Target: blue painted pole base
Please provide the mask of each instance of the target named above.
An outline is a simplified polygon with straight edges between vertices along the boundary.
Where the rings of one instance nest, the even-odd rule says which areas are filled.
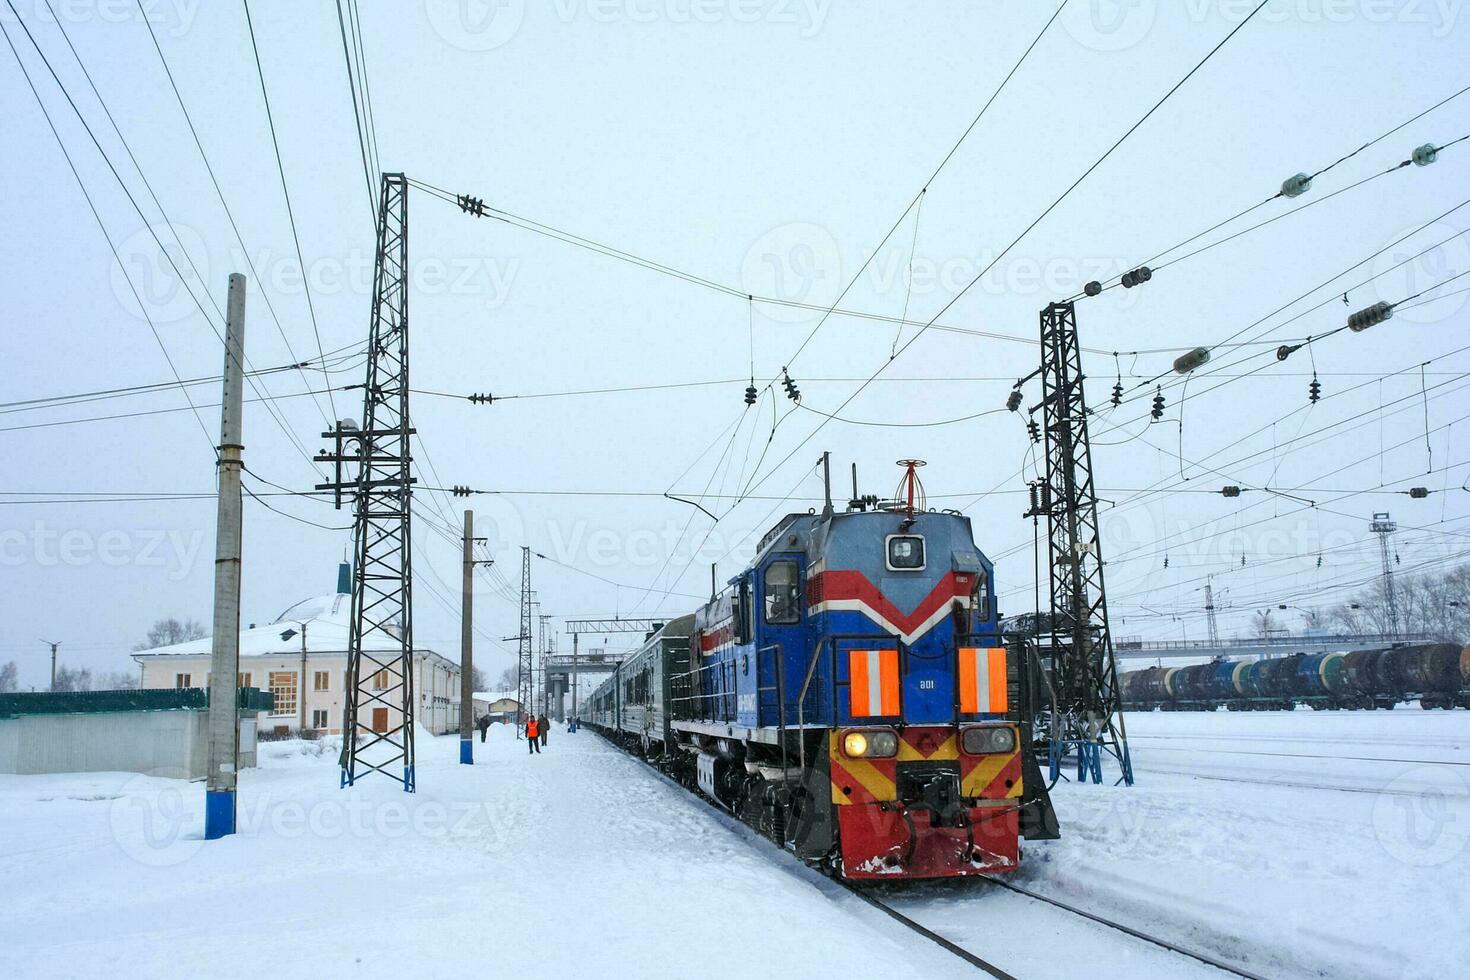
[[[473,765],[473,742],[471,738],[462,738],[460,741],[460,764]]]
[[[205,839],[211,840],[234,834],[236,829],[236,795],[234,791],[206,791],[205,826]]]

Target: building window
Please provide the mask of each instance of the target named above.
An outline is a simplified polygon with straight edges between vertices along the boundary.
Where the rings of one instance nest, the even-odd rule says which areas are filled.
[[[175,689],[182,689],[192,687],[192,679],[190,673],[177,673],[175,677]]]
[[[328,711],[325,709],[314,709],[312,713],[312,724],[314,728],[320,729],[324,729],[328,727]]]
[[[372,684],[374,690],[382,691],[388,689],[389,685],[389,672],[385,669],[379,671],[374,674]]]
[[[252,676],[251,672],[242,672],[237,675],[237,686],[243,688],[247,688],[252,686]]]
[[[314,691],[325,691],[329,690],[329,671],[314,671]]]
[[[293,671],[269,672],[269,680],[270,690],[274,697],[274,706],[271,713],[276,716],[287,716],[295,714],[297,706],[297,675]]]

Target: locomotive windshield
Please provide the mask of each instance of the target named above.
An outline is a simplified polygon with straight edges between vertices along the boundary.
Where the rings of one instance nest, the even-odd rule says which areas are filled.
[[[887,540],[887,565],[890,570],[923,570],[925,566],[924,544],[923,537],[916,535],[890,535]]]

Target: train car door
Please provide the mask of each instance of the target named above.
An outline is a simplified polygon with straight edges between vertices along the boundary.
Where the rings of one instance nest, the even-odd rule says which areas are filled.
[[[754,578],[752,599],[755,625],[755,649],[747,670],[742,670],[739,721],[745,725],[776,725],[780,723],[779,694],[782,683],[778,680],[782,667],[788,668],[794,660],[804,662],[806,632],[804,563],[802,554],[773,554],[759,568]],[[769,704],[772,709],[764,713],[757,711],[757,704]],[[793,692],[786,692],[787,704],[795,696]]]

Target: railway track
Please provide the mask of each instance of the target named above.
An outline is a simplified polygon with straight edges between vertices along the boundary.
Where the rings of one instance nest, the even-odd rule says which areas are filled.
[[[986,875],[980,877],[988,884],[1025,897],[1071,915],[1116,931],[1142,942],[1197,962],[1218,971],[1249,980],[1267,980],[1260,975],[1242,969],[1208,954],[1169,941],[1108,918],[1045,895],[1001,878]],[[1020,980],[1016,976],[877,897],[861,885],[839,882],[844,889],[912,931],[985,973],[1000,980]],[[1048,970],[1042,970],[1044,976],[1054,975]]]
[[[1075,917],[1115,931],[1142,942],[1230,975],[1252,980],[1267,980],[1261,976],[1231,965],[1208,954],[1169,941],[1100,915],[1047,896],[998,877],[983,875],[977,878],[987,884],[1019,895]],[[1021,980],[1018,977],[890,904],[872,893],[872,888],[835,878],[823,879],[884,914],[909,930],[980,971],[999,980]],[[766,843],[772,843],[710,799],[698,793],[691,793],[690,797],[708,805],[731,830],[755,836]],[[688,790],[646,760],[641,760],[656,777],[674,786]],[[588,729],[621,750],[627,751],[595,729]],[[1043,970],[1041,976],[1053,977],[1054,971]]]
[[[1421,765],[1470,767],[1470,760],[1442,760],[1355,756],[1326,753],[1299,753],[1256,750],[1187,747],[1177,746],[1158,746],[1156,750],[1196,753],[1343,761]],[[1133,740],[1143,739],[1166,738],[1161,736],[1135,736]]]

